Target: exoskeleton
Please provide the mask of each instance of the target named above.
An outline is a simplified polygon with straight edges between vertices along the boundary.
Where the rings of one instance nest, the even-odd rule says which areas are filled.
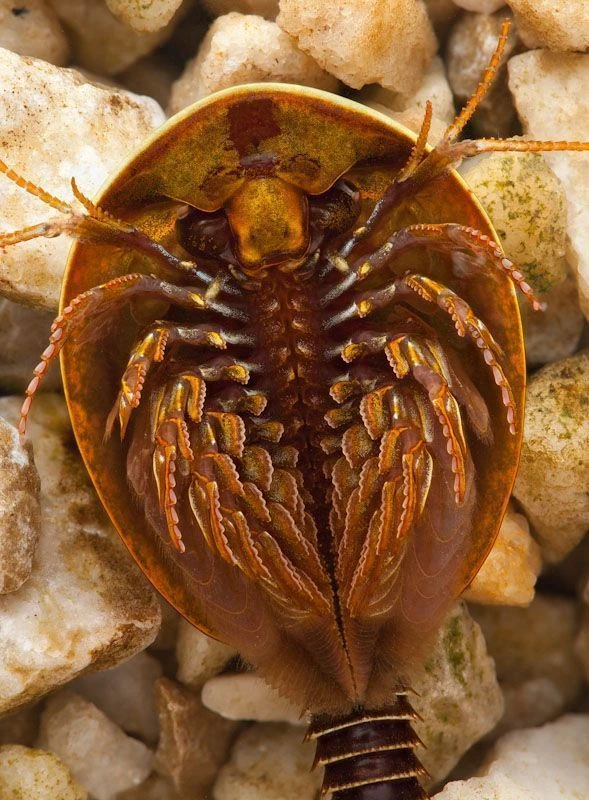
[[[524,276],[503,253],[486,214],[452,167],[468,156],[491,150],[589,149],[589,144],[457,139],[495,73],[507,29],[479,89],[433,150],[426,145],[431,105],[418,138],[378,113],[336,96],[300,87],[266,84],[236,87],[203,100],[170,120],[110,182],[93,204],[74,187],[85,211],[78,212],[2,166],[2,172],[61,212],[57,219],[0,238],[4,246],[38,235],[72,234],[76,239],[67,266],[61,309],[23,405],[22,434],[32,398],[49,365],[61,350],[65,389],[78,444],[101,499],[133,556],[157,589],[196,627],[236,647],[263,676],[313,718],[308,734],[317,740],[317,762],[325,766],[324,788],[340,800],[425,799],[409,694],[411,673],[451,605],[472,580],[494,541],[511,491],[521,438],[525,366],[515,286],[540,306]]]

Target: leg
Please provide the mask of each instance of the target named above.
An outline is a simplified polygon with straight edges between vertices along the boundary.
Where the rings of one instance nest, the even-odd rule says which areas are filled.
[[[43,353],[40,362],[34,370],[34,377],[26,391],[26,397],[22,407],[19,428],[20,436],[24,437],[27,417],[33,397],[52,362],[56,359],[61,349],[73,333],[78,333],[88,325],[93,324],[91,335],[94,339],[100,335],[99,321],[106,314],[110,316],[114,308],[119,307],[133,297],[147,297],[165,301],[182,308],[190,310],[211,310],[223,313],[225,307],[214,299],[210,300],[206,295],[188,287],[180,287],[156,277],[139,273],[132,273],[114,279],[106,283],[91,289],[75,297],[52,324],[49,345]]]
[[[170,346],[179,344],[200,347],[207,347],[225,350],[228,344],[248,344],[250,340],[247,334],[225,330],[217,325],[181,325],[164,321],[158,321],[149,326],[133,348],[125,371],[122,377],[120,391],[107,423],[106,432],[109,437],[117,414],[120,425],[121,440],[123,438],[132,412],[139,404],[144,383],[148,372],[153,363],[163,362],[165,352]]]
[[[416,296],[429,303],[436,304],[453,319],[458,335],[462,337],[468,336],[482,352],[485,362],[491,369],[495,382],[500,387],[503,404],[505,405],[510,432],[515,435],[515,406],[510,385],[500,362],[501,349],[486,326],[474,313],[470,305],[449,288],[426,277],[409,273],[403,277],[396,279],[382,289],[361,295],[342,312],[349,319],[369,316],[373,311],[385,307],[395,301],[413,302]],[[356,335],[337,350],[343,359],[349,363],[368,353],[378,352],[384,349],[389,359],[393,354],[393,365],[399,378],[403,377],[409,370],[408,362],[402,359],[400,350],[391,351],[392,344],[398,337],[391,337],[385,333],[365,331]]]
[[[473,260],[473,270],[488,266],[506,273],[536,310],[543,310],[545,307],[535,294],[522,273],[511,260],[504,256],[499,246],[488,236],[473,228],[451,223],[442,224],[420,224],[401,229],[394,234],[379,248],[370,255],[355,262],[340,283],[329,289],[321,299],[322,306],[326,306],[346,291],[390,264],[401,255],[413,249],[428,248],[452,256],[458,250],[466,250]]]
[[[51,207],[60,212],[63,216],[51,219],[45,222],[16,231],[0,234],[0,248],[40,237],[52,238],[65,233],[81,240],[103,243],[111,243],[120,247],[132,248],[148,255],[157,262],[182,273],[193,272],[197,269],[193,261],[181,261],[160,244],[130,224],[115,218],[95,205],[80,192],[73,177],[71,182],[74,195],[84,208],[86,213],[78,212],[74,206],[55,197],[21,176],[0,160],[0,172],[27,192],[37,197]]]

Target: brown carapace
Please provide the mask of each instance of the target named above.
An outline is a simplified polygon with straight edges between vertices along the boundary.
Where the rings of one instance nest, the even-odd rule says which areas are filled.
[[[521,435],[525,366],[515,286],[540,306],[522,274],[502,252],[486,215],[452,168],[466,156],[493,150],[589,149],[589,144],[457,139],[491,81],[505,40],[506,27],[493,60],[473,98],[432,151],[426,145],[431,106],[418,139],[381,115],[343,99],[299,86],[257,85],[230,89],[194,105],[165,125],[104,189],[95,206],[72,186],[85,211],[80,213],[2,166],[3,173],[62,213],[57,219],[0,238],[2,247],[37,236],[70,233],[76,238],[65,277],[61,309],[23,405],[22,434],[33,394],[60,349],[68,403],[79,447],[105,507],[133,555],[157,589],[195,626],[235,647],[274,686],[313,718],[308,736],[317,740],[317,762],[325,766],[324,788],[340,800],[414,800],[427,797],[420,781],[425,771],[412,751],[418,741],[411,724],[416,716],[408,700],[410,676],[447,611],[478,571],[496,535],[513,484]]]

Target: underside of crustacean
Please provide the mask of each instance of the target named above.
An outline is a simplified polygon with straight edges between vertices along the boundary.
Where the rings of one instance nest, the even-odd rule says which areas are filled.
[[[539,305],[521,273],[501,251],[486,215],[451,166],[469,154],[498,149],[587,149],[584,144],[456,139],[493,75],[500,49],[477,93],[431,153],[425,145],[431,107],[418,140],[386,118],[343,99],[299,87],[259,85],[236,88],[207,99],[174,118],[116,175],[93,205],[74,187],[87,212],[81,215],[1,165],[4,173],[66,215],[64,219],[0,237],[3,246],[35,236],[69,232],[78,238],[67,267],[61,310],[23,406],[22,432],[30,402],[51,361],[62,348],[64,382],[77,441],[103,503],[132,554],[156,588],[195,626],[237,648],[271,684],[314,718],[308,735],[317,740],[317,762],[327,767],[324,788],[343,800],[427,797],[419,782],[425,772],[415,757],[414,713],[407,696],[409,676],[453,602],[473,579],[496,536],[513,483],[521,437],[525,365],[514,284]]]

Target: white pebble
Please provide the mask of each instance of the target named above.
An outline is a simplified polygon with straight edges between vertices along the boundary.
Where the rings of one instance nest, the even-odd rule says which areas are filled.
[[[424,74],[437,48],[436,38],[423,3],[419,0],[380,0],[376,14],[373,0],[342,0],[337,3],[326,3],[322,0],[280,0],[280,11],[276,22],[297,41],[299,47],[310,55],[326,70],[353,88],[359,88],[369,83],[377,83],[396,92],[411,94],[417,90]]]
[[[524,516],[508,509],[493,547],[482,567],[465,593],[464,598],[471,602],[493,605],[509,605],[526,606],[533,600],[535,583],[542,565],[539,546],[531,536],[529,526]]]
[[[65,65],[69,62],[70,50],[66,34],[55,13],[43,0],[27,0],[26,4],[19,5],[15,0],[0,0],[0,47],[5,48],[21,55],[35,57],[59,66]]]
[[[118,793],[139,784],[147,778],[153,767],[153,753],[140,742],[124,734],[122,730],[91,703],[73,692],[63,691],[50,698],[42,715],[39,745],[55,753],[66,764],[77,781],[97,800],[115,800]]]
[[[277,24],[257,16],[231,13],[214,20],[202,43],[196,58],[188,63],[182,76],[173,84],[169,111],[174,114],[191,103],[216,91],[245,83],[271,81],[301,84],[332,91],[337,90],[337,80],[322,70],[312,58],[299,50],[291,37],[279,28]]]
[[[429,785],[434,785],[445,777],[472,745],[495,727],[503,712],[503,697],[495,675],[495,665],[487,650],[483,635],[478,625],[471,617],[463,604],[458,604],[448,616],[438,634],[422,669],[417,671],[410,682],[416,694],[408,699],[423,719],[415,724],[415,729],[426,747],[417,749],[417,754],[431,777]]]
[[[75,64],[99,75],[116,75],[126,69],[141,58],[151,53],[167,39],[172,31],[172,23],[165,27],[150,33],[134,31],[114,16],[105,3],[94,0],[48,0],[69,33]]]
[[[70,684],[70,688],[79,693],[94,704],[126,732],[137,736],[149,743],[156,743],[158,735],[158,724],[155,704],[154,687],[156,680],[162,675],[162,666],[158,660],[146,653],[142,652],[114,668],[82,676]]]
[[[0,800],[87,800],[87,792],[72,776],[66,765],[55,754],[17,745],[0,746]]]
[[[260,722],[284,721],[295,725],[306,724],[305,718],[301,718],[301,711],[267,685],[262,678],[252,673],[217,676],[209,679],[202,689],[202,701],[206,707],[227,719],[238,720],[254,720]]]
[[[587,397],[589,393],[589,354],[585,352],[548,365],[533,375],[528,386],[521,459],[514,492],[534,530],[545,560],[555,562],[565,557],[583,537],[589,526],[589,419],[587,413]]]
[[[184,620],[180,620],[176,649],[178,665],[177,677],[179,681],[195,689],[201,688],[210,677],[219,673],[223,668],[236,654],[235,649],[209,637]]]
[[[16,428],[0,417],[0,595],[18,590],[25,582],[31,574],[34,553],[41,529],[40,504],[40,486],[39,477],[32,458],[32,449],[29,445],[21,446]]]
[[[147,3],[142,0],[106,0],[106,4],[113,15],[126,25],[138,32],[145,33],[157,31],[165,26],[170,22],[181,5],[183,0],[151,0]]]
[[[164,121],[163,112],[154,100],[118,90],[101,88],[90,84],[77,72],[58,68],[37,60],[27,59],[0,49],[0,139],[2,143],[2,159],[23,176],[66,201],[72,198],[70,181],[73,175],[84,194],[92,196],[120,163],[137,147],[143,138]],[[2,258],[2,293],[20,302],[52,309],[57,308],[62,278],[71,241],[64,236],[55,239],[39,239],[7,248]],[[0,231],[11,231],[55,217],[55,211],[8,180],[4,175],[0,175]]]
[[[531,138],[549,140],[589,141],[589,54],[554,53],[544,50],[534,50],[511,58],[508,64],[510,88],[526,134]],[[573,259],[577,264],[581,307],[589,319],[589,152],[567,153],[548,153],[545,158],[564,185],[568,206],[568,222],[567,231],[572,245]]]
[[[286,725],[270,724],[255,724],[246,730],[236,741],[229,763],[222,768],[213,790],[213,800],[284,800],[289,797],[298,800],[313,800],[317,797],[322,778],[319,770],[311,770],[314,748],[311,743],[303,744],[301,730]]]
[[[435,800],[580,800],[589,796],[589,715],[576,715],[570,714],[540,728],[532,728],[507,734],[498,742],[487,764],[483,769],[483,776],[448,784],[444,790],[435,796]]]
[[[528,48],[545,48],[558,51],[583,51],[589,49],[589,15],[586,0],[569,0],[565,3],[560,0],[506,0],[514,13],[520,37]]]
[[[193,797],[198,793],[206,791],[215,778],[220,767],[227,761],[229,749],[239,726],[204,708],[199,695],[166,678],[162,678],[157,681],[155,689],[161,732],[155,759],[155,769],[163,776],[169,779],[182,797]]]
[[[99,669],[113,666],[148,646],[157,633],[160,621],[160,610],[152,591],[124,548],[117,534],[107,522],[81,462],[73,447],[73,439],[63,398],[53,395],[39,395],[33,408],[29,429],[41,482],[41,509],[42,529],[30,578],[18,591],[0,597],[0,713],[8,712],[56,688],[91,668]],[[17,421],[22,398],[0,398],[0,416]]]
[[[451,123],[455,116],[455,110],[452,92],[446,76],[445,67],[442,59],[436,56],[425,73],[421,84],[415,93],[409,95],[395,93],[378,86],[367,87],[361,94],[359,99],[372,107],[384,106],[390,114],[401,121],[401,115],[412,114],[415,118],[418,130],[423,120],[427,100],[432,103],[433,117],[447,125]]]

